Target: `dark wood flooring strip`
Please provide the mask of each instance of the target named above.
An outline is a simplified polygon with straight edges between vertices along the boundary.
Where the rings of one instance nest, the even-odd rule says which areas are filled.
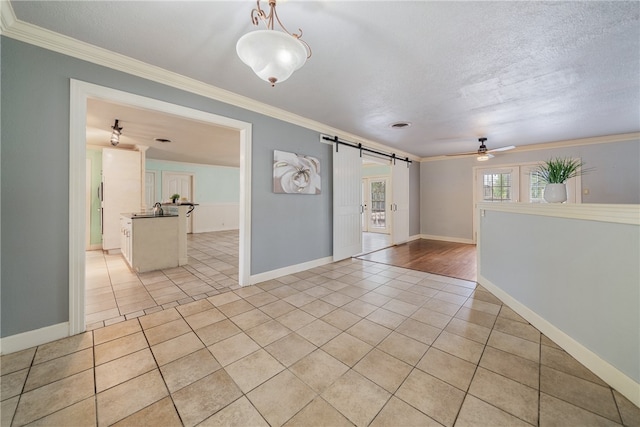
[[[441,275],[465,280],[476,281],[477,277],[476,256],[476,245],[424,239],[419,239],[397,246],[384,249],[358,257],[360,259]]]

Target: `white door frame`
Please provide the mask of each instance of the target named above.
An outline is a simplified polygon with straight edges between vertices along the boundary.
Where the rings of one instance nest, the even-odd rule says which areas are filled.
[[[185,117],[238,130],[240,134],[240,226],[239,249],[239,284],[242,286],[251,284],[250,258],[251,228],[251,172],[252,124],[154,99],[72,79],[70,79],[70,136],[69,147],[70,151],[69,180],[69,334],[73,335],[86,330],[85,319],[85,220],[86,131],[87,99],[98,99]]]

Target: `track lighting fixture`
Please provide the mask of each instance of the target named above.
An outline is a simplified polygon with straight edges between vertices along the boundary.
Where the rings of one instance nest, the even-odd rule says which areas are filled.
[[[120,120],[116,119],[114,125],[110,128],[112,128],[112,134],[110,140],[111,145],[115,147],[119,144],[119,139],[123,128],[118,126]]]

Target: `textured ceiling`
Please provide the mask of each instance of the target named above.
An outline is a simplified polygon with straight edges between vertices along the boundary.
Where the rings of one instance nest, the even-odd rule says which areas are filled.
[[[272,88],[238,59],[234,45],[243,34],[254,29],[249,17],[255,1],[140,1],[69,1],[14,1],[10,2],[18,19],[254,99],[380,143],[422,157],[476,150],[478,136],[488,136],[488,149],[508,145],[521,145],[640,131],[640,2],[536,2],[283,1],[278,3],[279,18],[290,31],[302,30],[314,53],[311,59],[287,81]],[[409,120],[411,127],[391,130],[390,123]]]

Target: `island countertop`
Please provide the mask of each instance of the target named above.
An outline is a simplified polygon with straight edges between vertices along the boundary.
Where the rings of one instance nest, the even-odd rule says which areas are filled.
[[[152,212],[135,212],[131,213],[121,213],[121,216],[127,218],[131,219],[150,218],[178,217],[179,215],[178,214],[168,213],[166,212],[161,215],[157,215]]]

